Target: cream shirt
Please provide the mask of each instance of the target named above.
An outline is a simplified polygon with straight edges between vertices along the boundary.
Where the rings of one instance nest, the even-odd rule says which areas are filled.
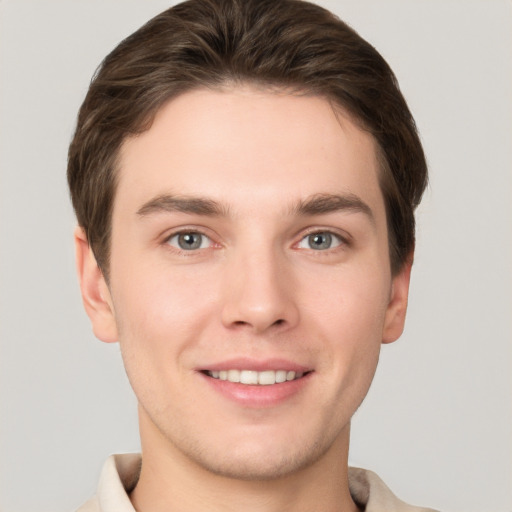
[[[106,461],[102,470],[97,490],[97,494],[76,511],[78,512],[135,512],[128,495],[135,486],[138,480],[141,464],[141,456],[137,454],[111,455]],[[436,512],[431,509],[411,506],[398,499],[375,473],[357,468],[349,468],[349,484],[351,495],[359,507],[367,512]]]

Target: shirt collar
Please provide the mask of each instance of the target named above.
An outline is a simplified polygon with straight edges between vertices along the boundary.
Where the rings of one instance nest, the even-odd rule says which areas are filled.
[[[96,499],[99,506],[99,512],[135,512],[130,500],[129,495],[138,481],[141,465],[141,454],[128,454],[112,455],[106,461],[102,470],[98,486]],[[413,507],[398,499],[375,473],[363,469],[349,467],[349,487],[352,498],[359,507],[366,512],[394,511],[399,512],[436,512],[423,508]]]

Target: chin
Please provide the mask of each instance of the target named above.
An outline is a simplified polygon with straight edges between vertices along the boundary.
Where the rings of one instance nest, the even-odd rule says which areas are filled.
[[[249,456],[243,456],[239,454],[232,454],[213,461],[206,457],[197,457],[196,462],[209,472],[226,478],[250,481],[259,481],[274,480],[286,477],[312,465],[321,457],[322,452],[313,451],[309,453],[292,453],[288,454],[284,453],[258,454],[253,453]]]
[[[281,479],[312,466],[328,452],[336,443],[336,439],[325,436],[311,436],[307,441],[287,432],[287,436],[270,438],[266,436],[258,441],[255,437],[242,439],[237,442],[211,442],[206,446],[182,444],[179,448],[187,458],[206,471],[226,478],[250,481],[263,481]],[[216,446],[215,450],[211,450],[211,446]]]

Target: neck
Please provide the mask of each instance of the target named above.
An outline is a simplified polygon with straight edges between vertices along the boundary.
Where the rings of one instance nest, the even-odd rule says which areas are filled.
[[[340,435],[326,453],[312,464],[288,475],[266,480],[242,480],[215,474],[199,465],[169,442],[147,419],[141,419],[141,433],[143,458],[140,478],[130,497],[134,508],[139,512],[161,512],[171,510],[175,512],[227,512],[243,510],[247,512],[309,512],[314,509],[326,512],[356,512],[357,508],[350,495],[348,484],[348,454],[349,426]]]

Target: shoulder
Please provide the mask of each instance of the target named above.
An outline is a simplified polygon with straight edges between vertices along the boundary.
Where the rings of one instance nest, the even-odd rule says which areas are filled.
[[[85,503],[74,512],[99,512],[101,511],[100,507],[99,502],[96,496],[94,496]]]
[[[141,458],[140,454],[122,454],[110,456],[105,462],[101,472],[96,495],[79,508],[76,512],[135,512],[132,506],[129,498],[129,494],[134,487],[139,477],[141,462]]]
[[[368,512],[437,512],[432,509],[414,506],[408,504],[396,497],[381,479],[374,472],[358,468],[351,468],[349,470],[349,486],[352,497],[358,506]]]

